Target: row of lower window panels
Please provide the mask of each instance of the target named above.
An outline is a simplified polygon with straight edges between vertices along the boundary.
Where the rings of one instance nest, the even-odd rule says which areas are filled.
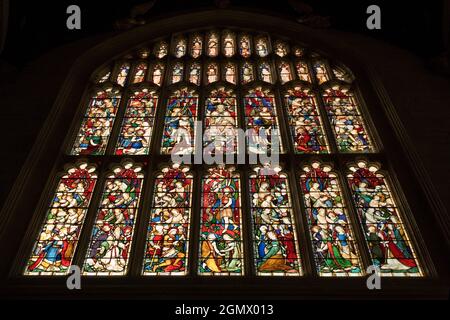
[[[248,174],[248,194],[242,194],[242,175],[231,167],[213,167],[205,170],[201,178],[201,197],[200,218],[198,261],[190,261],[189,244],[192,239],[191,223],[192,219],[194,180],[189,167],[176,164],[164,166],[154,177],[151,208],[141,211],[149,216],[143,259],[142,274],[151,276],[164,275],[186,275],[188,264],[197,263],[197,272],[201,275],[246,275],[244,241],[252,241],[254,264],[257,275],[301,276],[304,272],[305,260],[301,257],[299,246],[310,245],[313,253],[315,267],[319,276],[361,276],[365,273],[360,252],[368,246],[372,263],[386,276],[423,276],[422,271],[402,219],[402,211],[396,204],[387,179],[375,164],[362,160],[348,165],[345,183],[330,165],[315,161],[303,166],[299,173],[299,195],[292,195],[288,177],[280,167],[259,166]],[[142,201],[141,197],[144,178],[143,167],[127,159],[113,166],[100,185],[95,166],[81,160],[70,167],[60,176],[24,271],[24,275],[66,275],[73,259],[89,207],[95,205],[95,218],[82,268],[83,275],[127,275],[138,210]],[[297,234],[295,217],[292,207],[292,196],[300,198],[308,227],[309,244],[300,243]],[[243,216],[242,203],[248,196],[250,205],[251,235],[242,235]],[[342,190],[348,187],[352,196],[351,203],[357,214],[357,219],[350,219],[349,207]],[[365,244],[356,242],[354,232],[360,227],[365,237]],[[90,201],[95,189],[97,201]]]

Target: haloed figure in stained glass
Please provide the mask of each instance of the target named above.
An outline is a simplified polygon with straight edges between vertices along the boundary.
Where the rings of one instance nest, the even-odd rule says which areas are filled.
[[[202,190],[201,237],[199,269],[199,274],[242,274],[243,264],[241,235],[240,188],[240,184],[239,175],[235,173],[233,168],[213,168],[208,170],[208,174],[203,179]]]

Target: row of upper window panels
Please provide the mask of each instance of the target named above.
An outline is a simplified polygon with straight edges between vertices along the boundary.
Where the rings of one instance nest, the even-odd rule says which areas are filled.
[[[274,93],[269,89],[258,87],[249,90],[244,94],[242,108],[234,91],[222,86],[210,90],[200,106],[199,97],[195,90],[185,87],[171,92],[165,102],[162,133],[162,138],[154,130],[156,113],[159,103],[158,88],[145,85],[137,86],[126,98],[126,104],[120,103],[122,97],[120,89],[107,85],[95,93],[90,100],[70,153],[74,155],[102,155],[106,153],[120,155],[145,155],[150,153],[152,137],[159,138],[161,143],[159,153],[164,154],[192,154],[195,148],[197,127],[195,121],[200,120],[199,113],[203,113],[203,147],[213,154],[239,153],[239,115],[242,111],[244,120],[243,129],[253,134],[247,135],[247,152],[257,154],[264,153],[268,150],[274,152],[284,152],[283,140],[280,131],[279,120],[280,110],[277,106]],[[287,119],[289,142],[296,153],[328,153],[337,151],[358,153],[371,152],[375,150],[360,109],[357,99],[348,86],[337,85],[324,89],[319,96],[306,86],[297,85],[286,89],[282,102]],[[125,108],[122,121],[115,121],[118,110],[121,105]],[[323,101],[325,106],[323,112],[318,103],[319,98]],[[332,137],[327,135],[326,125],[330,125]],[[109,139],[113,131],[114,137]],[[121,127],[113,130],[116,125]]]
[[[204,62],[191,61],[187,62],[177,60],[170,63],[168,72],[166,72],[166,63],[161,61],[129,60],[120,60],[112,67],[103,70],[95,81],[98,83],[113,82],[122,86],[149,81],[159,86],[163,85],[165,80],[168,85],[185,81],[198,86],[205,85],[220,81],[225,81],[231,84],[248,84],[256,81],[260,81],[272,84],[277,83],[277,78],[282,85],[294,80],[299,80],[315,84],[316,82],[320,85],[333,80],[337,80],[351,83],[353,78],[351,74],[345,68],[329,64],[327,60],[321,58],[313,60],[297,59],[292,60],[284,59],[268,60],[263,58],[257,62],[247,61],[238,62],[229,60],[221,62],[211,60]]]
[[[143,257],[141,273],[145,275],[186,275],[189,264],[195,264],[199,275],[248,275],[244,261],[250,259],[246,250],[252,250],[252,262],[258,276],[300,276],[304,274],[305,260],[301,253],[300,247],[310,246],[313,254],[312,264],[319,276],[361,276],[365,274],[360,252],[368,249],[372,264],[380,268],[381,274],[387,276],[423,276],[422,271],[402,219],[403,215],[390,190],[390,181],[377,165],[363,160],[348,164],[345,179],[333,171],[332,165],[314,161],[301,166],[297,177],[290,179],[281,167],[256,167],[243,178],[242,173],[231,167],[212,167],[203,171],[200,181],[201,185],[200,209],[192,213],[195,185],[196,181],[188,166],[162,165],[154,176],[152,198],[148,208],[140,208],[143,200],[144,167],[129,160],[112,166],[100,185],[95,166],[82,161],[69,167],[60,177],[25,268],[24,275],[65,275],[72,263],[79,239],[90,206],[95,219],[91,230],[84,231],[91,235],[86,252],[81,253],[83,275],[126,275],[130,258]],[[132,252],[138,213],[147,225],[144,252]],[[192,261],[189,249],[193,236],[191,228],[193,214],[200,217],[200,230],[197,243],[198,261]],[[299,216],[307,222],[306,236],[307,244],[299,240],[296,220]],[[302,206],[299,215],[291,202],[293,195],[301,200]],[[365,241],[357,242],[354,233],[357,228],[364,234]],[[250,216],[251,224],[247,229],[242,229],[243,217]],[[299,185],[299,195],[292,194],[290,182]],[[248,195],[242,194],[241,181],[248,183]],[[346,199],[343,188],[348,188],[352,199]],[[243,212],[242,200],[249,205],[248,212]],[[350,207],[357,214],[351,219]]]

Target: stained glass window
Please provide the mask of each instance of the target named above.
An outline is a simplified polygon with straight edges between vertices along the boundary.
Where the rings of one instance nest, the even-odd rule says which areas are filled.
[[[132,49],[113,61],[105,62],[90,79],[88,97],[68,139],[69,149],[58,155],[56,168],[70,163],[64,172],[51,178],[49,186],[58,183],[50,203],[40,203],[45,219],[33,244],[30,256],[23,257],[20,269],[26,275],[53,275],[66,274],[71,263],[82,263],[82,275],[114,276],[163,275],[215,276],[254,275],[332,277],[365,276],[368,258],[387,276],[424,276],[416,251],[416,239],[409,237],[405,207],[395,200],[391,188],[397,188],[387,172],[379,170],[386,160],[383,152],[377,148],[376,131],[369,118],[357,85],[358,78],[343,64],[298,42],[275,38],[261,33],[233,29],[184,32],[154,40],[151,49],[145,44]],[[233,166],[210,165],[210,160],[237,159]],[[359,158],[363,152],[383,164],[373,164]],[[171,154],[183,160],[182,164],[169,163]],[[142,225],[138,229],[136,225],[138,209]],[[282,165],[265,163],[277,158]],[[204,155],[199,164],[195,150]],[[97,180],[96,167],[100,168],[98,185],[94,190]],[[188,261],[189,251],[194,249],[194,257]],[[136,234],[148,224],[145,234]],[[200,185],[193,188],[194,175]],[[238,135],[240,129],[246,130],[246,136]],[[188,168],[186,159],[195,160]],[[349,164],[349,171],[339,172]]]
[[[336,87],[327,89],[323,92],[323,97],[329,120],[332,126],[339,151],[344,152],[366,152],[373,151],[373,147],[364,123],[356,98],[351,91],[345,88]]]
[[[164,69],[164,64],[160,63],[155,63],[152,69],[151,77],[151,81],[155,84],[159,86],[161,86],[163,81]]]
[[[227,63],[225,66],[224,75],[225,73],[225,81],[235,84],[237,83],[236,78],[237,74],[236,69],[236,65],[233,63]]]
[[[254,75],[253,66],[252,64],[248,62],[244,62],[241,67],[241,80],[242,84],[246,84],[250,82],[254,81]]]
[[[239,52],[242,57],[247,58],[251,55],[251,44],[250,39],[248,35],[242,35],[240,36],[239,45]]]
[[[259,75],[261,80],[268,83],[273,83],[272,72],[271,68],[269,63],[265,62],[264,62],[259,65]]]
[[[275,44],[275,48],[274,50],[276,55],[280,56],[278,57],[283,57],[287,55],[289,52],[289,48],[287,43],[283,41],[276,41]]]
[[[219,53],[219,37],[217,33],[216,32],[212,32],[208,34],[207,39],[207,55],[210,57],[216,57]]]
[[[184,275],[187,273],[190,226],[191,206],[193,186],[193,177],[188,167],[183,167],[175,164],[171,166],[166,166],[157,174],[153,190],[153,199],[152,206],[149,212],[150,216],[150,221],[148,226],[144,259],[143,272],[144,275]]]
[[[278,66],[279,75],[281,83],[283,84],[292,80],[293,79],[292,76],[291,67],[289,63],[285,62],[281,62]]]
[[[196,85],[200,85],[201,77],[201,65],[198,63],[192,63],[189,68],[189,82],[190,82]]]
[[[95,95],[91,98],[83,119],[71,152],[72,155],[99,155],[104,154],[116,115],[121,96],[118,90],[112,87],[106,87],[106,88],[98,90]]]
[[[256,53],[261,57],[266,57],[269,53],[269,48],[268,39],[265,37],[258,37],[256,41]]]
[[[313,66],[316,77],[319,84],[322,84],[329,80],[329,78],[327,70],[325,64],[321,61],[316,61]]]
[[[184,67],[182,63],[175,63],[173,66],[172,70],[172,74],[171,83],[173,84],[179,82],[183,80],[183,77]]]
[[[222,153],[222,154],[233,153],[237,151],[237,130],[238,125],[237,116],[237,102],[236,97],[231,90],[227,90],[223,87],[222,87],[212,91],[206,99],[205,108],[205,119],[204,142],[205,151],[211,154]]]
[[[197,58],[202,55],[203,40],[202,36],[197,34],[193,36],[191,43],[191,55],[193,58]]]
[[[137,212],[140,200],[142,184],[144,176],[142,172],[142,167],[131,162],[124,162],[122,165],[115,167],[106,179],[90,240],[88,251],[84,262],[83,273],[87,275],[121,275],[126,274],[133,236]]]
[[[295,87],[288,90],[285,96],[285,101],[290,129],[290,133],[293,141],[294,149],[295,153],[327,153],[329,150],[327,140],[320,116],[316,98],[309,88]]]
[[[164,121],[165,122],[161,146],[161,154],[169,154],[172,152],[179,154],[186,154],[191,153],[194,149],[195,127],[194,125],[197,118],[198,96],[194,91],[191,91],[187,88],[183,88],[173,93],[168,100],[167,105],[166,113]]]
[[[187,44],[185,39],[183,38],[179,38],[175,40],[175,43],[174,54],[176,58],[180,58],[184,56],[186,54],[186,50]]]
[[[421,276],[422,272],[418,264],[417,259],[403,221],[401,209],[397,205],[395,200],[391,192],[389,184],[386,178],[377,165],[369,163],[365,161],[360,161],[355,164],[350,165],[347,180],[352,191],[353,201],[357,209],[358,217],[364,233],[369,248],[372,261],[374,265],[380,268],[381,275],[386,276]]]
[[[348,218],[347,207],[341,189],[339,178],[332,170],[331,166],[322,164],[315,161],[309,165],[305,165],[301,174],[301,188],[303,195],[303,202],[305,207],[310,236],[312,243],[315,263],[318,274],[322,276],[361,276],[361,261],[357,248],[356,241],[353,235],[351,222]]]
[[[161,59],[165,57],[168,53],[168,45],[165,41],[161,41],[155,45],[154,51],[155,55],[158,59]]]
[[[223,38],[223,53],[225,57],[232,57],[235,53],[235,36],[234,34],[230,32],[225,32]]]
[[[255,265],[258,275],[292,275],[297,276],[302,274],[299,246],[297,239],[295,221],[292,210],[290,190],[287,175],[281,171],[279,167],[272,168],[268,167],[256,167],[255,172],[251,174],[249,183],[251,203],[252,230],[254,239],[255,261]]]
[[[158,102],[158,98],[155,92],[146,88],[136,92],[129,98],[128,103],[123,120],[115,152],[116,155],[131,155],[148,154],[151,141],[152,131],[154,124],[154,119]]]
[[[118,74],[116,78],[116,83],[122,86],[124,86],[128,76],[128,74],[130,70],[130,63],[125,63],[120,66]]]
[[[309,73],[309,69],[307,63],[302,61],[298,61],[296,64],[296,69],[298,78],[303,81],[310,82],[311,82],[310,74]]]
[[[252,129],[252,133],[248,138],[248,151],[257,154],[266,153],[267,150],[271,150],[271,152],[278,152],[283,150],[280,135],[274,96],[269,90],[265,90],[260,87],[248,92],[248,95],[244,98],[245,114],[245,119],[246,129]],[[277,139],[278,147],[273,146],[273,139]]]
[[[29,258],[27,264],[24,274],[29,275],[63,275],[67,273],[68,269],[72,263],[73,258],[91,199],[92,195],[97,179],[96,168],[85,162],[80,162],[75,165],[68,168],[58,181],[55,191],[46,211],[45,219],[40,229],[40,231]]]
[[[207,65],[206,76],[207,84],[213,83],[214,82],[219,81],[219,68],[217,63],[211,63]]]
[[[240,175],[231,168],[218,167],[209,169],[202,180],[202,196],[200,244],[198,270],[199,274],[204,275],[240,275],[244,274],[243,247],[241,232],[242,221],[240,188]]]
[[[133,83],[139,83],[145,80],[145,78],[148,66],[147,63],[143,62],[142,62],[137,65],[135,70],[133,79]]]

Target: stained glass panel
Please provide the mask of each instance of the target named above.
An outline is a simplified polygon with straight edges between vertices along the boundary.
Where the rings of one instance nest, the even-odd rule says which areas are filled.
[[[143,275],[184,275],[187,273],[190,226],[190,219],[193,183],[193,177],[188,168],[179,166],[175,164],[171,167],[164,167],[158,174],[155,181],[152,207],[150,213],[150,222],[148,227],[144,260]]]
[[[241,35],[239,41],[239,52],[242,57],[247,58],[251,55],[251,44],[250,37],[247,35]]]
[[[222,87],[212,91],[207,98],[205,104],[205,118],[204,143],[205,151],[211,154],[215,154],[220,153],[224,154],[229,153],[235,153],[237,149],[237,126],[238,128],[237,114],[236,97],[232,91]]]
[[[202,194],[201,225],[199,261],[199,274],[204,275],[242,275],[244,267],[243,256],[243,246],[241,234],[242,217],[241,210],[240,187],[240,175],[231,168],[219,168],[210,168],[202,180]]]
[[[373,147],[369,137],[356,99],[352,92],[351,92],[346,89],[338,87],[334,89],[326,89],[323,93],[323,97],[329,120],[332,126],[339,151],[344,152],[368,152],[373,151]]]
[[[155,56],[159,59],[161,59],[165,57],[168,53],[168,45],[165,41],[161,41],[155,45],[154,52]]]
[[[186,54],[187,44],[186,39],[182,38],[177,38],[175,41],[175,43],[174,54],[176,58],[180,58],[184,56]]]
[[[186,87],[177,91],[168,99],[166,113],[164,121],[165,122],[161,146],[161,154],[170,154],[173,152],[177,154],[185,154],[192,153],[194,149],[195,128],[194,125],[197,118],[198,95],[192,91],[188,90]]]
[[[230,32],[225,32],[223,38],[223,53],[225,57],[230,57],[234,56],[235,52],[236,43],[235,42],[235,36],[234,34]]]
[[[135,155],[148,154],[152,135],[152,130],[154,126],[154,119],[158,102],[158,98],[154,90],[144,89],[136,92],[129,98],[122,124],[118,140],[115,151],[115,155]]]
[[[183,80],[183,77],[184,67],[182,63],[175,63],[172,68],[172,74],[171,83],[173,84],[179,82]]]
[[[307,63],[303,61],[298,61],[296,64],[296,69],[298,78],[303,81],[310,82],[311,82],[310,74],[309,73],[309,69]]]
[[[291,81],[293,78],[290,64],[287,62],[281,62],[278,66],[278,70],[281,83],[284,84],[287,82]]]
[[[151,81],[155,84],[159,86],[161,86],[163,81],[164,71],[164,64],[160,63],[153,64],[151,76]]]
[[[212,32],[208,34],[207,39],[207,55],[210,57],[216,57],[219,53],[219,37],[217,33],[216,32]]]
[[[258,275],[278,275],[283,276],[290,275],[297,276],[302,274],[302,270],[300,260],[300,253],[297,239],[295,221],[292,210],[290,190],[288,180],[286,174],[280,172],[280,168],[256,167],[255,173],[251,174],[249,183],[251,202],[252,230],[254,238],[255,261],[255,265]]]
[[[254,75],[253,65],[252,64],[248,62],[244,62],[241,67],[241,82],[242,84],[246,84],[255,80]]]
[[[269,83],[273,83],[273,78],[271,69],[270,64],[266,62],[262,62],[259,66],[259,74],[260,80]]]
[[[125,63],[120,66],[119,71],[116,78],[116,83],[120,85],[120,86],[124,86],[126,82],[130,69],[130,63]]]
[[[283,41],[276,41],[275,44],[274,48],[275,54],[279,56],[279,57],[283,57],[287,55],[289,52],[289,47],[287,43]]]
[[[237,83],[236,77],[237,77],[236,65],[233,63],[227,63],[225,66],[224,75],[225,73],[225,80],[230,83],[235,84]]]
[[[201,35],[197,35],[197,34],[193,36],[191,43],[191,55],[193,58],[197,58],[201,56],[202,52],[203,43],[203,39]]]
[[[145,76],[147,71],[148,66],[147,63],[143,62],[141,63],[140,63],[136,66],[133,78],[133,83],[139,83],[145,80]]]
[[[414,251],[403,222],[401,210],[397,205],[391,193],[388,182],[377,166],[360,160],[358,163],[349,165],[350,172],[347,176],[348,183],[352,191],[353,201],[357,209],[358,217],[366,238],[373,264],[380,268],[381,275],[386,276],[421,276],[422,272],[418,264],[417,257]]]
[[[287,110],[290,132],[294,146],[294,151],[297,153],[328,153],[329,150],[327,140],[317,105],[316,96],[307,88],[295,87],[288,90],[285,96],[285,102]]]
[[[316,161],[308,165],[304,166],[301,175],[301,185],[303,202],[305,207],[310,236],[312,243],[315,265],[319,276],[361,276],[362,265],[357,248],[357,244],[352,231],[352,225],[348,217],[347,208],[341,190],[340,182],[338,176],[334,173],[329,165],[323,165]]]
[[[88,275],[122,275],[126,274],[133,236],[136,217],[140,199],[143,179],[142,167],[131,162],[125,162],[121,165],[114,168],[112,173],[107,176],[101,198],[93,228],[91,235],[90,241],[83,267],[83,274]]]
[[[201,77],[201,65],[198,63],[192,63],[189,68],[189,82],[190,82],[196,85],[200,85]]]
[[[104,154],[109,138],[112,127],[113,126],[121,96],[118,90],[110,87],[98,91],[90,100],[89,105],[85,114],[75,142],[71,151],[71,155],[100,155]]]
[[[259,154],[264,153],[268,150],[272,150],[272,152],[278,152],[283,150],[279,129],[274,95],[269,91],[260,87],[250,91],[248,95],[244,98],[245,114],[245,119],[246,129],[253,129],[253,133],[248,138],[248,151],[250,152]],[[278,141],[279,150],[275,150],[273,144],[273,140],[276,136]],[[277,136],[274,135],[276,131]]]
[[[96,168],[85,162],[81,162],[76,165],[69,168],[66,172],[59,180],[49,206],[43,223],[24,272],[25,275],[62,275],[66,274],[71,264],[78,242],[80,233],[84,223],[85,218],[97,179]]]
[[[329,77],[325,63],[321,61],[315,61],[313,65],[313,69],[316,77],[319,84],[322,84],[329,80]]]
[[[219,67],[217,63],[209,63],[207,66],[206,72],[206,76],[207,84],[213,83],[214,82],[219,81]]]
[[[256,41],[256,53],[261,57],[266,57],[269,53],[269,48],[268,39],[265,37],[258,37]]]

